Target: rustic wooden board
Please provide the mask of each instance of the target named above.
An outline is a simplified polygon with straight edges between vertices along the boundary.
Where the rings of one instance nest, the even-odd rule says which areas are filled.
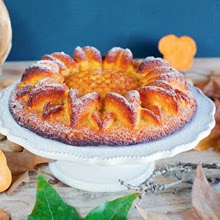
[[[30,176],[30,182],[18,187],[18,189],[10,195],[6,195],[5,193],[0,193],[0,207],[10,213],[13,220],[17,220],[26,219],[27,215],[30,214],[35,202],[37,173],[32,172]],[[149,193],[141,202],[141,207],[153,212],[160,213],[164,213],[174,211],[178,211],[186,209],[191,207],[191,199],[190,201],[191,190],[188,186],[180,185],[177,189],[181,189],[175,194],[170,190],[156,194]],[[69,187],[62,183],[59,183],[54,185],[55,188],[64,200],[66,202],[71,205],[75,206],[81,215],[84,216],[93,208],[103,203],[108,200],[110,200],[132,193],[132,191],[125,191],[114,193],[93,193],[80,190]],[[205,152],[191,151],[180,154],[172,158],[160,160],[156,164],[157,167],[162,167],[165,165],[175,165],[178,161],[185,162],[192,162],[196,163],[200,162],[207,163],[211,163],[215,162],[220,163],[220,154],[210,150]],[[130,211],[128,219],[133,220],[143,219],[142,218],[134,207]],[[213,172],[214,175],[220,175],[220,171],[218,170]],[[47,166],[41,169],[50,173]],[[220,192],[220,184],[214,188]],[[167,181],[171,180],[168,177]],[[44,176],[47,178],[49,176]]]

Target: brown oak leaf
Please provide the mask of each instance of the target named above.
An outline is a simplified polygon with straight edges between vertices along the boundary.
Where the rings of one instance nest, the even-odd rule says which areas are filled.
[[[192,189],[192,197],[191,199],[193,208],[185,210],[185,211],[175,213],[159,214],[149,212],[141,208],[137,205],[137,208],[140,213],[145,220],[200,220],[219,220],[220,218],[220,194],[216,193],[213,189],[209,184],[206,178],[203,170],[201,165],[200,163],[197,167],[196,175],[194,181]]]
[[[38,166],[45,163],[52,162],[52,160],[45,158],[39,156],[32,153],[25,149],[24,149],[20,152],[4,152],[5,156],[6,157],[8,166],[11,171],[12,175],[12,182],[11,186],[7,189],[7,193],[9,194],[13,192],[21,183],[25,182],[29,182],[29,177],[28,172],[31,171],[36,171]]]
[[[213,128],[211,132],[206,138],[199,142],[200,143],[196,146],[195,150],[207,150],[209,148],[213,148],[215,151],[219,152],[220,150],[220,99],[215,98],[214,102],[216,107],[215,119],[216,123],[215,127]]]
[[[216,108],[216,112],[215,117],[216,123],[220,124],[220,99],[215,99],[214,103],[215,103]]]
[[[5,212],[4,210],[0,208],[0,220],[9,220],[10,218],[10,217],[9,213]]]
[[[20,174],[16,176],[13,176],[13,180],[11,185],[10,186],[6,191],[6,192],[8,195],[12,193],[21,183],[28,182],[30,181],[29,176],[29,175],[28,171],[24,171],[26,172]]]
[[[205,81],[200,82],[194,85],[196,86],[202,90],[204,94],[211,98],[220,98],[220,72],[216,71],[216,72],[211,73],[208,79]]]
[[[205,81],[199,82],[194,85],[201,89],[203,93],[212,99],[213,99],[216,106],[216,114],[215,112],[216,125],[209,136],[202,140],[195,149],[198,150],[207,150],[208,148],[212,148],[216,151],[220,151],[220,72],[218,69],[217,71],[213,71],[209,76],[209,78]]]

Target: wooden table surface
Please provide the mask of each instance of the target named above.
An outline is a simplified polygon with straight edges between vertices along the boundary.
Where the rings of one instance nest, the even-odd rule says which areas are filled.
[[[0,208],[1,208],[10,213],[12,220],[20,220],[26,219],[28,214],[30,214],[35,204],[36,184],[37,174],[33,171],[30,175],[30,182],[18,187],[11,195],[7,195],[4,193],[0,193]],[[76,208],[82,217],[83,217],[93,208],[103,203],[108,200],[112,200],[119,197],[126,195],[133,192],[127,190],[114,193],[93,193],[72,188],[60,182],[57,184],[53,185],[64,200],[66,202]],[[174,212],[187,209],[191,207],[191,189],[188,187],[184,187],[175,194],[168,190],[167,191],[155,194],[152,193],[147,195],[141,202],[141,207],[147,210],[159,213]],[[165,165],[173,165],[180,161],[183,162],[191,162],[196,163],[200,162],[205,163],[220,163],[220,153],[217,153],[211,150],[199,152],[199,151],[192,150],[187,152],[181,153],[172,158],[162,159],[156,162],[156,167],[161,167]],[[190,71],[186,72],[186,77],[193,81],[197,81],[206,79],[208,74],[212,71],[220,70],[220,58],[203,58],[201,59],[195,59],[193,66]],[[19,79],[26,66],[33,62],[6,62],[2,68],[2,73],[0,76],[0,90],[4,87],[12,83],[14,80]],[[143,219],[138,212],[137,210],[133,205],[129,213],[128,219],[135,220]],[[8,150],[6,141],[0,141],[0,149]],[[44,165],[43,169],[50,173],[49,167],[45,166]],[[215,190],[220,192],[220,185],[216,185]],[[220,174],[219,170],[215,171],[216,176]]]

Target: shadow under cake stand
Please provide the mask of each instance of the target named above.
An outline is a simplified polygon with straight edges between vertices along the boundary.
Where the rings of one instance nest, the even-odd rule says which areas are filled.
[[[65,144],[39,136],[32,132],[18,125],[12,116],[9,111],[8,104],[10,94],[16,83],[3,90],[0,94],[0,133],[6,135],[9,140],[22,146],[34,154],[44,157],[57,160],[49,164],[50,169],[54,176],[68,185],[79,189],[96,192],[113,192],[127,189],[119,183],[119,179],[131,184],[136,185],[140,184],[146,180],[152,173],[155,165],[155,161],[164,158],[171,157],[179,153],[190,150],[196,146],[200,140],[208,136],[215,123],[214,119],[215,107],[212,101],[208,98],[198,89],[194,87],[190,87],[197,101],[198,107],[196,114],[192,121],[181,130],[161,139],[155,141],[128,146],[108,147],[110,146],[92,146],[78,147]]]

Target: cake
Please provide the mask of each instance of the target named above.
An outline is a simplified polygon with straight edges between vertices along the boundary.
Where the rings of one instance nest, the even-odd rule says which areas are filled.
[[[9,108],[12,115],[18,124],[43,137],[51,139],[75,146],[83,146],[104,145],[113,146],[130,145],[139,143],[152,141],[169,135],[181,129],[192,120],[195,114],[197,107],[196,101],[184,78],[183,74],[170,66],[166,61],[161,58],[148,57],[143,60],[134,60],[131,50],[115,47],[108,51],[105,57],[94,47],[86,46],[88,47],[76,47],[74,51],[73,58],[63,52],[57,52],[45,55],[39,60],[25,70],[20,80],[13,89],[9,101]]]

